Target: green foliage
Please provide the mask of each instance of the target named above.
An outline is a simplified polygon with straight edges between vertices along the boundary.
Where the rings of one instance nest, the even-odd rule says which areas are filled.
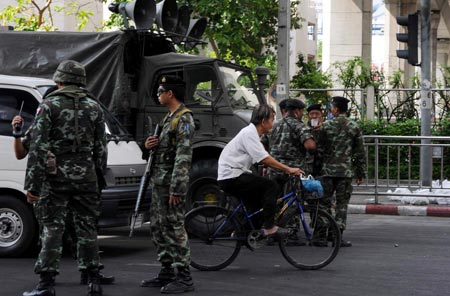
[[[299,69],[297,73],[293,77],[290,83],[291,88],[296,89],[301,89],[299,88],[308,89],[326,89],[332,87],[331,75],[327,74],[321,72],[313,61],[309,62],[306,62],[304,56],[300,54],[296,63],[296,64]],[[307,97],[307,105],[321,101],[324,97],[323,92],[312,91],[308,91],[303,94]]]
[[[385,82],[384,72],[374,69],[373,69],[363,61],[361,57],[353,57],[355,58],[342,62],[338,62],[334,63],[334,72],[337,72],[337,84],[346,89],[343,95],[351,100],[350,109],[355,111],[358,116],[363,113],[356,99],[356,93],[355,89],[365,89],[370,85],[374,87],[376,92]]]
[[[90,19],[94,14],[94,13],[90,11],[82,10],[80,5],[76,2],[74,1],[69,3],[64,6],[61,6],[55,5],[55,11],[64,13],[66,15],[74,15],[78,20],[77,27],[78,31],[81,31],[87,24],[90,20]]]
[[[398,143],[402,141],[398,139],[388,139],[379,141],[378,160],[378,177],[382,179],[388,178],[393,179],[399,178],[402,179],[420,179],[420,146],[413,142],[411,146],[409,140],[402,145],[396,146],[388,146],[387,143]],[[420,136],[420,121],[417,119],[407,119],[409,120],[393,122],[389,124],[385,121],[367,121],[359,123],[363,131],[364,135],[406,136]],[[368,152],[368,178],[374,178],[375,174],[375,146],[370,144],[367,146]],[[450,120],[443,120],[441,126],[433,131],[433,135],[440,136],[446,136],[450,135]],[[436,164],[433,169],[433,179],[440,179],[440,164]],[[450,150],[447,146],[444,151],[444,159],[450,159]],[[450,176],[450,166],[444,166],[444,176]],[[373,143],[375,140],[367,140],[368,143]]]
[[[206,37],[210,43],[218,58],[234,62],[241,64],[245,63],[259,65],[267,62],[265,48],[276,48],[277,41],[278,7],[278,1],[270,0],[256,0],[250,1],[228,0],[185,0],[178,4],[187,4],[193,11],[192,15],[196,17],[202,16],[208,18],[208,26],[205,32]],[[299,28],[300,19],[295,8],[300,0],[295,0],[291,2],[291,23],[293,28]]]
[[[124,21],[122,15],[119,13],[112,13],[108,19],[102,21],[102,25],[101,30],[106,30],[116,28],[123,28],[124,26]],[[104,3],[114,3],[129,2],[133,0],[111,0],[113,1],[105,0],[100,0]]]
[[[65,6],[58,6],[53,3],[53,0],[46,0],[44,4],[40,4],[35,0],[16,0],[17,5],[10,5],[1,11],[0,12],[0,19],[3,25],[14,24],[15,30],[24,31],[53,31],[57,30],[53,22],[53,8],[56,13],[63,13],[67,15],[74,15],[77,19],[77,29],[82,30],[87,24],[94,13],[81,8],[86,4],[81,5],[76,0],[65,4]]]

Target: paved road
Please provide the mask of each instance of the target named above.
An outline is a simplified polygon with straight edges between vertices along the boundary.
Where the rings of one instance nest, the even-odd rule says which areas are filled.
[[[194,270],[193,275],[196,285],[196,292],[189,295],[234,295],[300,295],[346,295],[378,295],[418,295],[446,295],[450,293],[450,219],[433,217],[350,215],[346,238],[353,242],[353,248],[342,249],[336,260],[324,269],[317,271],[306,271],[296,270],[284,261],[277,247],[265,247],[255,252],[243,250],[233,265],[223,271],[215,272],[201,272]],[[104,287],[104,295],[113,296],[131,296],[158,295],[159,291],[151,288],[139,288],[139,281],[152,276],[158,271],[154,250],[147,235],[147,230],[140,230],[132,240],[126,237],[127,229],[111,229],[102,233],[101,242],[102,258],[106,266],[105,273],[116,275],[117,284]],[[38,278],[33,273],[34,258],[1,258],[0,263],[0,296],[20,296],[23,290],[33,288]],[[57,279],[57,296],[76,296],[85,295],[85,287],[78,286],[79,276],[72,258],[64,257],[62,261],[61,275]]]

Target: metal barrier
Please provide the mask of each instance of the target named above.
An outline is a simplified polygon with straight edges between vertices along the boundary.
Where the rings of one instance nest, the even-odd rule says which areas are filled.
[[[368,170],[368,177],[362,186],[354,186],[354,194],[359,195],[367,195],[374,196],[376,203],[380,203],[380,196],[422,196],[445,197],[449,198],[450,194],[440,194],[432,191],[436,189],[442,189],[442,181],[450,177],[450,167],[449,163],[450,155],[450,137],[398,136],[369,135],[364,137],[364,144],[366,148],[366,162]],[[433,164],[433,180],[438,180],[439,182],[434,181],[432,186],[422,186],[419,178],[420,166],[420,148],[424,146],[430,146],[432,150]],[[388,190],[393,191],[398,188],[406,188],[411,191],[421,189],[427,189],[420,192],[409,193],[389,193]],[[430,144],[423,144],[421,140],[429,140]]]

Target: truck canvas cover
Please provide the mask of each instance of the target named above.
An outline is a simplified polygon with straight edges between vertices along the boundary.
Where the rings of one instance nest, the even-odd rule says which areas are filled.
[[[115,109],[114,102],[118,102],[122,96],[120,89],[121,82],[126,81],[124,70],[124,51],[127,43],[130,39],[130,34],[121,31],[96,33],[60,32],[48,32],[2,31],[0,35],[0,74],[38,77],[52,79],[54,72],[61,61],[70,59],[75,60],[85,65],[87,74],[87,88],[95,95],[111,110]]]

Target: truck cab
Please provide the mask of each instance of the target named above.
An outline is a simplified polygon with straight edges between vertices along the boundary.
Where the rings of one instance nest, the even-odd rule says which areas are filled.
[[[14,155],[11,122],[14,116],[18,114],[23,101],[23,107],[21,115],[24,119],[24,130],[27,130],[33,121],[38,106],[42,101],[42,97],[46,90],[54,85],[53,80],[31,77],[0,75],[0,215],[0,256],[19,256],[37,244],[38,229],[31,205],[27,203],[24,189],[23,191],[27,158],[18,161]],[[99,227],[108,227],[125,226],[129,224],[130,214],[134,208],[141,178],[144,172],[146,163],[141,157],[141,151],[138,145],[121,125],[103,105],[103,110],[105,114],[108,143],[108,164],[105,178],[107,182],[107,188],[102,191],[102,210],[98,223]],[[147,194],[143,202],[144,210],[149,208],[151,194]]]

